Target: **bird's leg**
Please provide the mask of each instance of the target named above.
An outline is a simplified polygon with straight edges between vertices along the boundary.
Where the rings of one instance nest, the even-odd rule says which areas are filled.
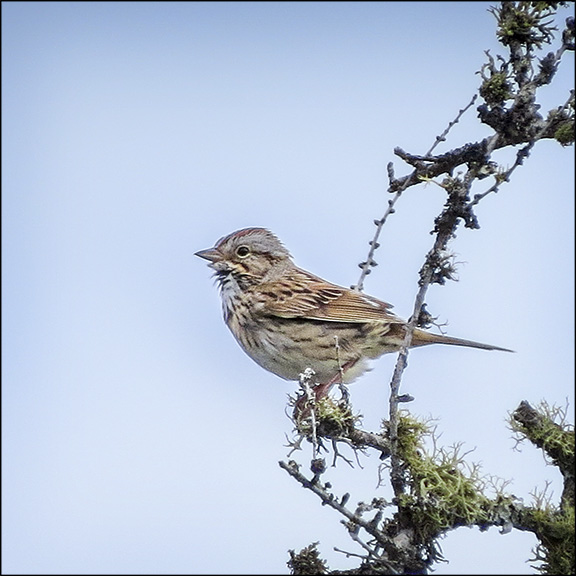
[[[309,416],[312,406],[316,404],[322,399],[326,397],[331,389],[336,384],[342,384],[342,380],[344,373],[354,365],[358,359],[354,359],[347,362],[339,368],[339,370],[331,380],[325,383],[318,383],[312,390],[313,398],[311,402],[310,399],[305,393],[296,401],[293,413],[293,417],[298,421]]]
[[[318,384],[314,389],[316,401],[317,401],[326,396],[332,387],[336,384],[343,385],[343,377],[345,373],[357,363],[358,359],[353,359],[343,364],[345,365],[339,367],[339,370],[336,374],[328,383],[322,384]],[[347,396],[345,393],[344,395],[346,398]]]

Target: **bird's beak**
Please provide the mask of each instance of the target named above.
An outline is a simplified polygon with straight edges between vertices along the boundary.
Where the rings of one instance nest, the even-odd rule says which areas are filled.
[[[209,261],[213,263],[218,261],[222,259],[222,254],[218,250],[214,248],[210,248],[196,252],[195,255],[199,257]]]

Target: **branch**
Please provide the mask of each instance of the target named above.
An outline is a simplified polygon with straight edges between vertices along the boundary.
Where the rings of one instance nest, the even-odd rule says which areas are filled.
[[[541,411],[536,410],[527,401],[522,401],[512,415],[512,429],[528,439],[536,446],[545,452],[554,465],[558,467],[564,478],[564,488],[562,496],[562,500],[565,504],[574,507],[575,497],[575,448],[574,429],[555,422],[554,417],[559,413],[546,406],[541,407]]]

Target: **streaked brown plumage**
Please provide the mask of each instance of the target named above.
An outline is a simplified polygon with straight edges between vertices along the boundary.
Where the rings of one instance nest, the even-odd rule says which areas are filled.
[[[312,368],[320,384],[331,384],[340,380],[341,373],[346,384],[368,369],[368,361],[387,353],[398,351],[404,339],[406,322],[391,312],[391,305],[359,292],[332,284],[294,265],[289,253],[276,236],[264,228],[247,228],[233,233],[219,240],[213,248],[197,252],[196,255],[209,261],[220,284],[224,318],[239,344],[250,357],[262,367],[287,380],[298,380],[301,373],[307,368]],[[495,346],[432,333],[416,328],[413,334],[411,347],[438,343],[492,350],[511,351]]]

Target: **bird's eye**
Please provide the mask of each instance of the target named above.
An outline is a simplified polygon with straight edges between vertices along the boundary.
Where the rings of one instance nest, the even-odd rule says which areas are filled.
[[[243,258],[247,256],[250,252],[250,250],[246,245],[245,247],[244,245],[237,248],[236,253],[239,257]]]

